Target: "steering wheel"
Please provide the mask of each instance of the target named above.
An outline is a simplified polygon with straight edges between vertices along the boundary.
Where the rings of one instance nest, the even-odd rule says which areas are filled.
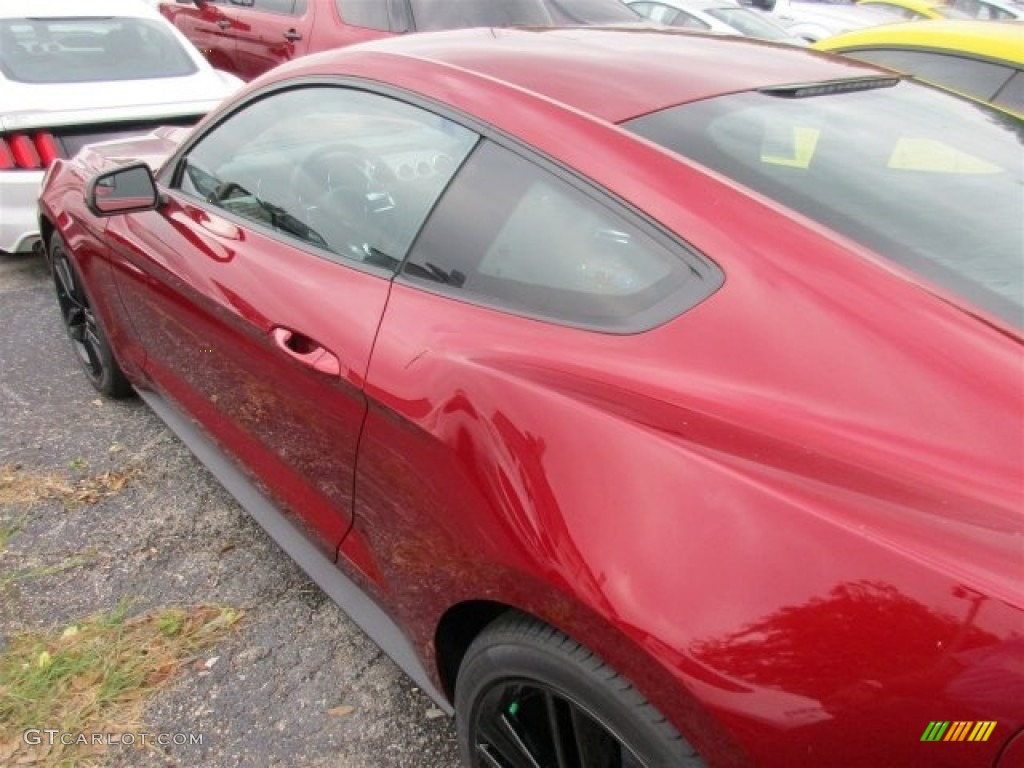
[[[371,248],[380,246],[374,239],[381,230],[381,223],[373,220],[375,215],[395,207],[390,187],[397,179],[386,164],[362,148],[346,144],[324,146],[308,155],[291,173],[290,184],[306,210],[307,224],[327,240],[333,250],[349,257],[365,259]]]

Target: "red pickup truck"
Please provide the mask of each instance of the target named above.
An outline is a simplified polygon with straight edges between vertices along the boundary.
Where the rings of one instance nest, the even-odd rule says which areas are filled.
[[[276,65],[305,54],[391,35],[418,31],[470,27],[636,24],[641,18],[618,0],[180,0],[159,3],[161,12],[206,55],[213,66],[249,80]]]

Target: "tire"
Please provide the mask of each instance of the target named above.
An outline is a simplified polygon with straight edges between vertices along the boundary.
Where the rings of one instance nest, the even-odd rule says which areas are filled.
[[[64,326],[83,371],[93,387],[106,397],[116,399],[125,398],[133,394],[133,389],[116,360],[101,322],[92,308],[79,271],[74,264],[62,239],[54,233],[49,244],[49,257],[59,309]]]
[[[530,617],[510,611],[497,619],[471,643],[458,672],[455,705],[459,742],[464,765],[476,768],[621,768],[702,768],[705,764],[689,744],[634,687],[592,653],[562,633]]]

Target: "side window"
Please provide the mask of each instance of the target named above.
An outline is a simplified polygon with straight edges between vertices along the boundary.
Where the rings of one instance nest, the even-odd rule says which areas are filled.
[[[1008,82],[1014,71],[1009,66],[952,55],[927,51],[890,49],[853,50],[846,54],[855,58],[910,74],[938,85],[987,101]]]
[[[391,27],[388,10],[388,3],[384,0],[336,0],[338,11],[343,21],[349,25],[385,31],[390,31]]]
[[[304,10],[305,3],[304,0],[254,0],[250,3],[237,3],[236,0],[231,0],[233,4],[251,5],[252,9],[258,11],[283,15],[300,15]]]
[[[484,142],[470,158],[425,225],[403,269],[403,277],[423,286],[508,310],[565,323],[620,332],[633,332],[651,327],[672,318],[717,288],[720,275],[700,258],[595,193],[595,197],[567,181],[494,143]]]
[[[681,10],[670,22],[672,26],[682,28],[706,30],[711,26],[702,20]]]
[[[924,18],[921,14],[911,9],[888,3],[880,2],[870,4],[870,8],[881,10],[903,19],[912,20]]]
[[[645,16],[658,23],[669,25],[680,15],[680,11],[674,8],[669,7],[659,3],[645,3],[646,9],[642,11]],[[634,10],[638,10],[635,5]]]
[[[376,94],[328,86],[312,86],[273,93],[247,106],[216,126],[191,149],[178,174],[180,191],[270,232],[340,257],[395,269],[439,196],[476,142],[477,135],[430,112]]]
[[[948,5],[974,18],[982,20],[1012,20],[1016,17],[1010,12],[988,3],[977,0],[952,0]]]
[[[1020,113],[1024,113],[1024,71],[1017,70],[1011,78],[993,98],[993,103],[1007,109]]]

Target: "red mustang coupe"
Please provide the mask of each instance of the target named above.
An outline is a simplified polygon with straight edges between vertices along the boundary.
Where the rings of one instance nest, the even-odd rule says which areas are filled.
[[[264,76],[193,129],[166,129],[144,140],[93,146],[48,172],[40,216],[63,319],[89,380],[111,397],[138,391],[282,545],[456,719],[466,766],[510,768],[736,766],[1011,766],[1024,756],[1024,369],[1022,365],[1021,122],[867,65],[761,43],[647,30],[472,30],[399,38],[309,57]]]

